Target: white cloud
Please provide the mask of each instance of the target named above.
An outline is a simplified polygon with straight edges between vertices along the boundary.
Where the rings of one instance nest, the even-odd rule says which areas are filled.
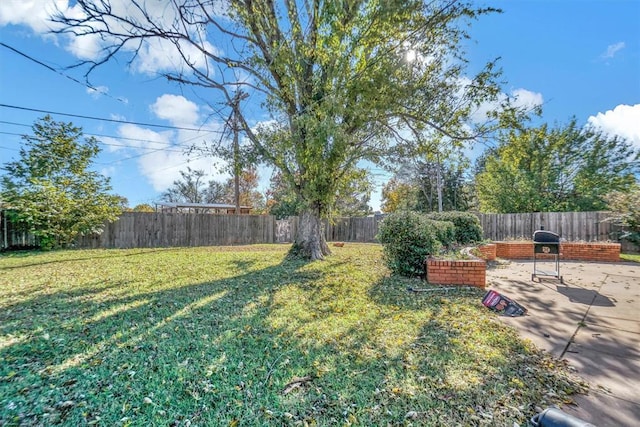
[[[102,95],[108,94],[109,90],[110,89],[106,86],[98,86],[91,88],[92,87],[87,87],[86,91],[92,98],[97,99]]]
[[[227,179],[228,175],[219,172],[213,165],[213,160],[209,157],[190,157],[184,153],[178,152],[156,151],[142,157],[138,160],[138,164],[140,171],[149,181],[155,190],[159,192],[164,191],[171,186],[174,181],[180,179],[180,171],[184,171],[189,167],[195,170],[201,169],[205,172],[207,180],[213,179],[219,181],[223,181]]]
[[[528,109],[532,109],[542,105],[544,101],[542,94],[537,92],[533,92],[526,89],[520,88],[512,91],[511,94],[515,100],[514,105],[518,107],[523,107]]]
[[[522,88],[518,88],[511,91],[510,96],[512,99],[512,105],[529,110],[531,110],[538,106],[542,105],[544,101],[543,95],[539,92],[535,92]],[[500,104],[507,99],[507,94],[501,92],[493,102],[486,102],[480,105],[472,115],[472,120],[476,123],[482,123],[488,119],[488,113],[500,108]]]
[[[119,157],[123,159],[134,157],[140,174],[151,184],[155,191],[161,192],[166,190],[175,180],[180,179],[180,172],[188,168],[205,170],[207,180],[212,179],[223,181],[229,178],[227,174],[220,173],[219,166],[223,163],[221,159],[206,155],[202,155],[197,149],[189,155],[188,148],[195,146],[203,146],[205,140],[218,139],[218,131],[222,129],[222,124],[215,124],[202,127],[202,131],[172,130],[158,131],[132,124],[123,124],[118,127],[118,134],[122,139],[108,140],[104,142],[125,146],[121,147],[110,146],[108,151],[118,151]],[[149,109],[158,117],[169,122],[174,126],[198,128],[202,119],[199,113],[202,108],[182,96],[165,94],[156,99]]]
[[[199,107],[194,102],[187,100],[184,96],[165,94],[156,99],[155,103],[150,106],[151,111],[159,118],[169,121],[172,125],[180,127],[195,127],[199,121]]]
[[[107,152],[111,152],[110,153],[122,150],[124,146],[120,140],[119,139],[110,137],[100,136],[98,139],[102,145],[104,145]]]
[[[116,174],[116,170],[115,166],[110,166],[103,168],[100,170],[100,174],[101,174],[106,177],[112,177]]]
[[[185,57],[195,68],[204,69],[207,67],[207,59],[199,49],[189,43],[184,42],[180,42],[180,51],[170,40],[154,38],[146,40],[138,51],[138,55],[134,63],[136,70],[141,73],[152,74],[163,71],[180,70],[185,68],[184,60],[180,52],[181,50]],[[215,47],[208,42],[204,42],[203,46],[207,51],[219,54]],[[130,46],[131,50],[138,46]]]
[[[621,104],[617,106],[612,110],[597,114],[588,118],[588,124],[600,129],[604,132],[612,136],[619,136],[627,139],[638,149],[640,149],[640,104],[630,105]]]
[[[102,50],[102,40],[97,34],[87,35],[74,37],[70,37],[67,45],[66,50],[73,54],[76,58],[83,60],[92,60],[98,58],[101,50]]]
[[[112,44],[119,44],[117,39],[105,34],[70,34],[58,37],[49,33],[53,29],[61,29],[63,25],[50,21],[53,14],[60,13],[69,18],[82,20],[86,17],[77,3],[70,7],[70,0],[0,0],[0,26],[9,25],[25,25],[35,33],[59,41],[64,40],[65,49],[81,60],[95,60],[100,57],[102,49]],[[165,71],[179,71],[186,67],[180,51],[191,65],[203,70],[209,65],[207,57],[194,45],[183,41],[179,41],[179,49],[170,41],[158,38],[144,40],[141,46],[138,39],[125,45],[123,51],[136,54],[132,63],[133,69],[141,73],[152,74]],[[201,47],[208,52],[220,54],[216,47],[206,40],[206,32],[199,26],[173,28],[179,20],[175,8],[167,6],[167,2],[161,1],[143,2],[146,15],[136,8],[130,0],[111,0],[108,5],[115,16],[125,16],[132,22],[145,23],[149,22],[161,29],[187,32],[193,40],[202,40]],[[97,29],[102,29],[108,26],[111,31],[126,34],[131,30],[131,24],[105,17],[105,23],[86,23],[82,30],[91,32],[90,25]],[[223,13],[223,8],[217,5],[210,12],[217,14]]]
[[[56,10],[60,10],[64,11],[68,9],[68,0],[4,0],[0,2],[0,26],[9,25],[25,25],[29,27],[36,33],[43,34],[49,31],[54,27],[54,23],[50,22],[49,18]]]
[[[142,41],[138,39],[130,41],[123,46],[123,50],[135,54],[132,64],[134,70],[141,73],[152,74],[165,71],[179,71],[185,68],[185,59],[193,66],[200,69],[205,69],[208,65],[208,59],[199,49],[192,44],[182,40],[178,42],[179,46],[168,40],[160,38],[147,38]],[[202,50],[219,54],[216,48],[206,40],[206,34],[199,25],[183,28],[177,15],[177,11],[162,1],[144,2],[144,14],[129,0],[110,0],[110,7],[114,16],[126,16],[129,22],[139,23],[144,26],[151,21],[153,26],[162,30],[177,32],[187,31],[192,40],[201,40]],[[95,60],[99,58],[101,50],[107,46],[119,44],[119,40],[104,33],[101,38],[94,34],[70,36],[67,49],[79,58],[86,60]],[[123,34],[139,32],[131,29],[131,25],[120,20],[111,19],[107,17],[104,23],[91,23],[94,27],[99,29],[108,26],[110,31]],[[66,9],[65,15],[77,18],[82,18],[82,12],[76,6]]]
[[[604,53],[600,56],[604,59],[607,59],[612,58],[621,50],[625,47],[625,43],[623,42],[619,42],[608,46]]]

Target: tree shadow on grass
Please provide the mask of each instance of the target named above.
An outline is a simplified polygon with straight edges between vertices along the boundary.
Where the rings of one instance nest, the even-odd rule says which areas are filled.
[[[469,422],[469,395],[483,403],[485,393],[508,394],[507,386],[496,386],[486,379],[492,376],[507,383],[515,362],[504,353],[523,354],[520,341],[505,340],[501,334],[476,335],[486,324],[478,323],[467,303],[450,296],[424,299],[401,290],[393,294],[393,279],[375,280],[376,272],[356,271],[361,277],[349,281],[349,264],[339,259],[310,264],[288,258],[264,267],[255,260],[264,254],[247,255],[253,271],[239,272],[232,276],[160,289],[135,289],[135,282],[121,284],[132,289],[131,293],[111,293],[112,287],[87,286],[73,292],[63,291],[12,304],[9,311],[0,315],[3,336],[17,337],[3,342],[0,358],[0,424],[97,424],[183,425],[189,423],[204,425],[289,425],[297,422],[322,425],[352,423],[401,425],[412,419],[432,426]]]
[[[135,252],[128,250],[119,250],[121,253],[117,255],[114,254],[114,250],[93,250],[77,249],[78,254],[85,253],[90,250],[93,254],[89,256],[79,256],[72,258],[66,257],[62,259],[40,262],[26,263],[22,263],[18,265],[0,266],[0,271],[27,268],[37,266],[43,266],[53,264],[60,264],[71,263],[79,261],[88,261],[102,258],[109,259],[120,257],[131,257],[142,256],[158,252],[180,251],[184,248],[160,248],[150,249],[152,248]],[[19,254],[11,253],[4,255],[0,255],[0,261],[3,257],[6,259],[24,258],[28,257],[31,258],[48,255],[58,253],[68,252],[68,250],[62,251],[25,251]],[[104,255],[98,256],[96,254],[104,251]]]
[[[444,420],[449,419],[450,425],[460,424],[464,425],[488,423],[492,425],[511,425],[515,422],[521,423],[535,414],[536,407],[560,403],[557,399],[561,394],[566,401],[572,400],[568,396],[576,392],[586,392],[584,385],[569,375],[561,362],[554,360],[552,356],[535,348],[532,343],[523,341],[515,330],[499,321],[496,314],[482,305],[481,301],[485,291],[481,289],[431,287],[437,291],[420,293],[408,292],[406,288],[415,284],[425,289],[431,288],[418,280],[391,277],[382,279],[371,288],[371,297],[388,306],[402,306],[416,312],[427,312],[431,315],[409,351],[418,353],[420,380],[426,383],[439,402],[435,407],[440,416],[435,424],[448,425]],[[422,409],[432,414],[433,406]],[[430,418],[426,423],[430,425],[434,420]],[[425,421],[418,410],[419,419]]]
[[[264,369],[271,344],[265,341],[265,326],[254,320],[251,314],[254,305],[269,304],[272,294],[279,288],[298,281],[321,280],[321,273],[300,271],[305,262],[285,259],[282,263],[231,277],[156,291],[135,292],[136,283],[123,281],[107,284],[87,282],[85,286],[53,292],[6,305],[0,316],[0,396],[0,424],[63,423],[79,424],[101,420],[109,424],[117,424],[123,416],[133,418],[142,412],[152,413],[151,419],[161,424],[169,422],[163,414],[171,412],[174,421],[201,413],[199,402],[207,392],[216,402],[205,419],[229,409],[214,409],[222,402],[234,409],[233,400],[219,399],[227,396],[242,400],[238,389],[244,374],[227,375],[227,370],[244,371],[239,364],[245,364],[248,370],[254,369],[245,357],[258,356]],[[248,269],[255,264],[252,259],[230,263],[235,269]],[[145,406],[144,398],[150,396],[165,408]],[[243,340],[257,334],[259,339],[242,344]],[[133,287],[132,292],[111,292]]]

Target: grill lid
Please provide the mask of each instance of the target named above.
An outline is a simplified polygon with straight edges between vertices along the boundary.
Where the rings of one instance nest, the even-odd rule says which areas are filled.
[[[533,239],[534,243],[560,243],[560,236],[557,234],[549,231],[543,230],[538,230],[533,233]]]

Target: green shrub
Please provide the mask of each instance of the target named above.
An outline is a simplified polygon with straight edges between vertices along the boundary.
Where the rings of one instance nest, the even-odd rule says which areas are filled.
[[[443,246],[437,237],[436,226],[423,215],[413,212],[398,212],[388,216],[382,221],[377,238],[383,245],[383,254],[388,267],[395,274],[411,277],[424,274],[424,261],[428,255],[438,253]]]
[[[449,221],[443,221],[428,219],[425,216],[425,220],[430,227],[432,227],[436,235],[436,237],[444,247],[444,248],[449,249],[456,241],[456,228],[453,222]]]
[[[455,241],[460,244],[466,244],[481,241],[483,238],[483,231],[477,216],[469,212],[447,211],[449,212],[431,213],[426,216],[432,220],[441,221],[451,221],[455,226]]]

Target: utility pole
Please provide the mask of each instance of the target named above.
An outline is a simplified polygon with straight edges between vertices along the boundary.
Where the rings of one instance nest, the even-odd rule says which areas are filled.
[[[239,142],[239,123],[238,118],[239,106],[239,102],[247,97],[249,95],[238,89],[231,102],[232,104],[232,116],[231,125],[233,132],[233,161],[234,183],[234,192],[235,212],[236,216],[240,214],[240,194],[239,185],[240,175],[242,171],[241,168]]]

